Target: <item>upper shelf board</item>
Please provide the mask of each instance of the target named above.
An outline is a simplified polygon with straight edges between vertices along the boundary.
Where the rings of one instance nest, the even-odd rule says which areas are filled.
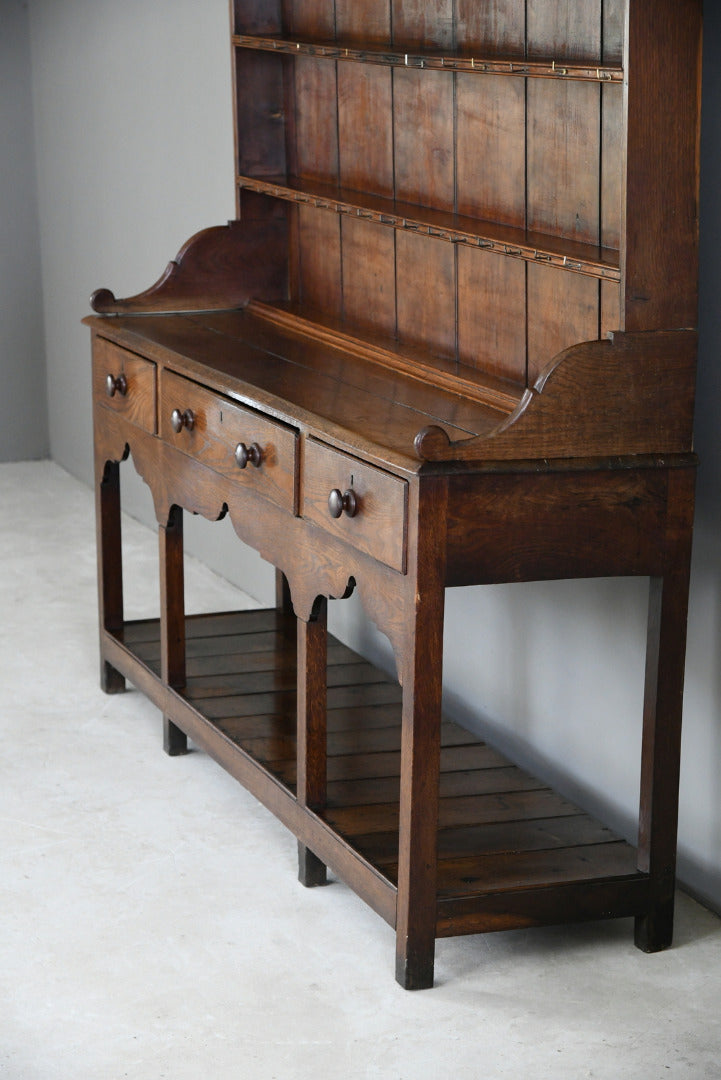
[[[238,34],[233,37],[233,43],[238,47],[290,55],[300,55],[405,68],[443,70],[473,73],[559,79],[606,83],[622,83],[624,78],[623,67],[615,64],[599,64],[518,57],[473,57],[465,53],[407,52],[392,46],[369,45],[361,47],[357,44],[347,46],[337,42],[301,41],[284,36],[264,37]]]
[[[584,275],[614,282],[620,282],[619,251],[544,234],[540,234],[420,206],[298,177],[260,177],[240,175],[236,179],[240,188],[292,202],[309,204],[315,207],[361,218],[394,228],[428,235],[448,241],[484,248],[502,255],[530,262],[539,262]]]

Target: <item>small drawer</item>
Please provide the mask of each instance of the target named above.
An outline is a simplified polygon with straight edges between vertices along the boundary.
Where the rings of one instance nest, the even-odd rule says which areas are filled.
[[[309,438],[304,449],[301,515],[368,555],[398,571],[406,572],[407,483],[401,479]]]
[[[296,508],[297,436],[295,430],[171,372],[163,371],[161,377],[160,410],[160,434],[164,441],[220,473],[253,490],[282,508],[294,513]]]
[[[121,414],[126,419],[151,434],[156,432],[156,367],[154,363],[99,337],[95,339],[93,354],[93,395],[97,402]]]

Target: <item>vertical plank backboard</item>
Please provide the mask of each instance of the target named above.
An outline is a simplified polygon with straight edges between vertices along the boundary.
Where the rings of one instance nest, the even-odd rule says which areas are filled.
[[[457,0],[457,47],[464,52],[478,52],[479,56],[508,55],[523,56],[525,49],[525,0],[489,0],[481,4],[476,0]]]
[[[390,68],[341,62],[338,66],[338,111],[340,182],[342,186],[389,197],[393,197],[393,142],[392,73]]]
[[[318,39],[333,39],[335,32],[335,21],[334,0],[283,0],[283,5],[285,9],[286,32]]]
[[[399,231],[396,236],[398,335],[403,342],[421,345],[446,358],[456,356],[456,282],[454,245],[445,241]]]
[[[232,9],[232,29],[235,34],[265,34],[283,31],[282,0],[233,0]]]
[[[623,103],[623,86],[603,85],[601,89],[602,128],[601,169],[601,232],[600,241],[602,246],[619,250],[621,242],[624,146]]]
[[[520,382],[526,382],[526,266],[523,261],[509,258],[482,249],[461,245],[458,248],[458,357],[460,362],[485,371]]]
[[[598,339],[600,314],[600,284],[598,280],[553,267],[528,264],[528,378],[531,385],[540,372],[555,355],[566,348],[581,342]]]
[[[601,281],[601,315],[600,338],[606,338],[609,334],[621,330],[621,307],[620,284],[608,281]]]
[[[430,5],[427,0],[391,0],[393,42],[397,45],[416,46],[420,48],[432,48],[453,49],[455,42],[453,19],[454,0],[436,0]]]
[[[397,70],[393,72],[394,96],[395,184],[396,197],[400,200],[447,210],[454,210],[455,181],[454,172],[453,79],[452,73],[426,70]]]
[[[336,31],[338,41],[380,43],[389,43],[391,38],[390,8],[388,0],[375,0],[361,4],[356,0],[336,0]]]
[[[237,137],[236,147],[238,171],[244,175],[284,175],[287,169],[284,116],[285,97],[282,57],[246,50],[237,50],[235,57],[235,111],[239,121],[236,127]]]
[[[342,316],[340,218],[333,213],[307,206],[299,206],[298,211],[299,286],[299,299],[305,305],[325,312],[337,318]]]
[[[545,57],[559,59],[586,59],[599,62],[601,55],[602,0],[527,0],[527,32],[529,57]]]
[[[458,74],[456,96],[457,122],[456,150],[457,162],[457,208],[459,213],[523,228],[525,224],[525,181],[526,159],[525,126],[525,86],[523,78]]]
[[[598,84],[539,79],[528,79],[528,229],[595,244],[599,243],[600,95]]]
[[[295,60],[296,132],[296,150],[298,175],[330,183],[337,183],[339,173],[337,127],[337,87],[336,64],[325,60],[299,55]]]
[[[603,9],[603,35],[602,58],[605,63],[621,63],[623,58],[624,38],[624,31],[626,0],[604,0]]]
[[[395,337],[396,329],[395,266],[395,231],[381,225],[348,216],[342,219],[343,312],[345,318],[356,326],[369,328]]]

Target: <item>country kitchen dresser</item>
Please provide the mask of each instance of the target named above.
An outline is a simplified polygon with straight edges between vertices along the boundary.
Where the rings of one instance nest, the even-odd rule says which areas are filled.
[[[682,695],[695,466],[692,443],[696,342],[700,0],[235,0],[231,5],[238,218],[190,238],[153,287],[124,300],[101,288],[91,302],[102,681],[109,693],[131,681],[160,707],[167,753],[182,753],[190,736],[283,821],[298,839],[301,882],[320,885],[330,867],[396,930],[396,977],[406,989],[432,986],[436,937],[583,919],[635,916],[637,945],[648,952],[668,946],[672,936]],[[638,837],[630,845],[441,715],[444,597],[447,586],[627,575],[650,578]],[[183,583],[183,511],[231,520],[237,536],[276,568],[276,602],[269,610],[186,616]],[[119,465],[128,456],[151,490],[159,526],[160,619],[123,620]],[[327,603],[353,591],[393,646],[398,682],[327,634]]]

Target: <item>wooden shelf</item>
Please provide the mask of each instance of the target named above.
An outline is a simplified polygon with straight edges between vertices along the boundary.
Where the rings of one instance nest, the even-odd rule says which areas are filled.
[[[489,896],[574,886],[602,879],[620,894],[616,904],[629,915],[638,909],[647,878],[636,869],[635,850],[550,789],[456,724],[445,721],[442,726],[439,834],[438,908],[440,933],[461,932],[469,918],[488,918]],[[263,799],[284,819],[283,803],[296,807],[296,651],[294,618],[271,609],[186,617],[186,687],[172,692],[204,720],[204,746],[228,767],[228,751],[276,786],[275,797]],[[401,727],[401,689],[395,681],[333,638],[329,638],[327,675],[328,693],[328,807],[317,815],[329,836],[336,836],[339,858],[326,857],[339,873],[349,852],[366,873],[384,882],[385,895],[394,896],[397,878]],[[160,645],[157,619],[126,623],[122,634],[114,638],[118,665],[130,679],[151,677],[160,694]],[[523,924],[511,913],[503,925]],[[375,904],[387,918],[391,905]],[[285,800],[277,801],[277,785],[285,792]],[[507,906],[518,908],[518,895]]]
[[[623,83],[624,69],[618,64],[597,63],[534,58],[474,56],[464,52],[443,52],[420,50],[414,45],[405,50],[397,45],[383,45],[301,40],[285,35],[262,36],[239,34],[233,37],[233,43],[236,47],[294,56],[309,56],[343,61],[367,63],[400,68],[442,70],[469,73],[607,83]]]
[[[238,175],[237,182],[239,189],[267,195],[297,204],[306,204],[395,228],[489,250],[504,256],[554,267],[591,277],[614,282],[620,282],[619,251],[514,228],[387,198],[299,177],[257,177]]]

